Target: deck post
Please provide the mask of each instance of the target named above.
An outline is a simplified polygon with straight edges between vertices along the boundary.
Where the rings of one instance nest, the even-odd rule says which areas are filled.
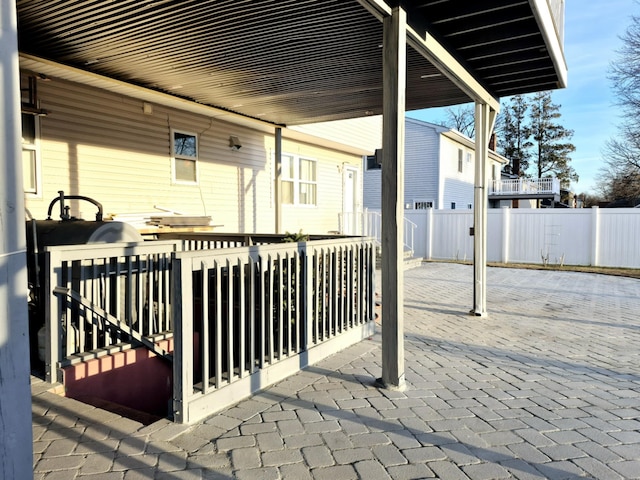
[[[0,81],[2,85],[0,107],[0,226],[0,436],[0,479],[21,479],[32,478],[33,474],[29,343],[27,299],[28,291],[26,256],[26,242],[20,138],[21,122],[16,1],[2,0],[0,4]]]
[[[275,160],[275,183],[274,187],[275,197],[275,233],[278,234],[282,233],[282,186],[281,182],[282,172],[282,129],[278,126],[275,130],[275,154],[274,152]]]
[[[383,139],[382,182],[382,378],[378,380],[378,384],[391,389],[402,389],[405,385],[403,322],[403,266],[404,168],[406,57],[406,12],[399,7],[392,10],[392,15],[384,18],[383,51]]]
[[[476,101],[475,114],[475,129],[476,137],[474,195],[474,304],[470,314],[482,317],[486,316],[486,272],[487,250],[487,205],[488,201],[487,188],[487,172],[489,140],[494,124],[496,113],[489,105]]]

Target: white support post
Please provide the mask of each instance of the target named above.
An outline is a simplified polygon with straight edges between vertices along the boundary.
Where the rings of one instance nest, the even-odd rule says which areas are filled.
[[[600,212],[598,206],[594,206],[592,209],[592,216],[591,233],[592,237],[591,246],[591,266],[599,266],[600,232]]]
[[[21,123],[16,2],[12,0],[1,0],[0,7],[0,79],[2,96],[0,102],[0,186],[0,389],[0,479],[24,479],[33,477],[29,337],[27,304],[28,288],[26,257],[26,240],[20,141]]]
[[[378,382],[385,387],[392,389],[403,389],[405,384],[403,316],[403,273],[404,163],[406,63],[406,12],[399,7],[392,9],[392,15],[384,18],[383,51],[383,149],[382,172],[382,377]]]
[[[506,264],[509,262],[509,248],[510,232],[511,208],[507,207],[502,207],[502,216],[503,220],[502,225],[502,262]]]
[[[475,144],[476,148],[475,165],[474,198],[474,305],[471,313],[476,316],[486,316],[486,271],[487,249],[487,172],[489,139],[492,131],[496,113],[488,104],[476,102],[475,115],[475,129],[476,137]]]
[[[432,257],[433,243],[433,238],[434,208],[427,208],[427,215],[426,224],[427,228],[426,237],[426,259],[431,261]]]

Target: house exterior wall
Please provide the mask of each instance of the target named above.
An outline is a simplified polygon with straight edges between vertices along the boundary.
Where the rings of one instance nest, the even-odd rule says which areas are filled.
[[[144,213],[163,214],[156,206],[192,215],[209,215],[218,231],[273,233],[275,226],[275,197],[274,134],[167,107],[153,103],[151,115],[143,113],[143,101],[81,84],[54,78],[37,85],[40,107],[49,111],[47,116],[39,117],[41,185],[38,194],[26,194],[26,206],[34,218],[45,219],[49,202],[62,190],[67,194],[88,196],[102,203],[105,214]],[[317,161],[317,205],[312,207],[285,205],[282,212],[283,228],[292,231],[302,230],[308,233],[323,233],[337,229],[342,205],[342,165],[360,166],[361,156],[299,140],[283,139],[283,153],[302,155]],[[171,139],[173,130],[198,135],[198,181],[195,185],[173,182]],[[95,208],[86,202],[71,202],[72,214],[88,219],[94,218]],[[229,148],[229,138],[232,134],[241,140],[242,149],[234,151]]]
[[[294,233],[301,229],[306,233],[324,234],[339,230],[339,215],[343,208],[343,178],[344,168],[347,166],[358,169],[357,177],[360,178],[361,157],[347,154],[334,150],[303,143],[283,140],[283,154],[295,155],[315,160],[317,171],[317,204],[313,206],[285,204],[282,209],[282,230]],[[361,206],[362,190],[362,185],[359,179],[356,191],[357,203]]]
[[[379,210],[381,207],[381,170],[377,169],[369,170],[367,167],[367,161],[365,157],[363,167],[363,204],[365,208]]]
[[[467,147],[441,134],[440,139],[441,150],[440,157],[441,172],[440,181],[440,190],[441,196],[440,209],[451,209],[455,202],[455,209],[468,209],[468,205],[473,205],[474,195],[475,155],[474,150]],[[462,172],[459,171],[459,159],[460,151],[462,151]]]
[[[455,209],[467,209],[474,204],[475,148],[472,140],[453,130],[441,126],[411,118],[405,118],[405,167],[404,204],[411,209],[424,206],[430,201],[435,209],[450,209],[455,202]],[[294,127],[299,131],[352,144],[369,151],[374,155],[375,150],[382,147],[382,117],[377,116]],[[364,157],[362,170],[363,174],[363,204],[366,209],[381,210],[381,170],[377,168],[368,169],[368,160]],[[487,172],[489,180],[494,175],[499,176],[502,167],[495,153],[491,153],[490,165]],[[462,150],[462,172],[458,171],[458,150]]]
[[[406,139],[405,144],[405,203],[414,208],[416,201],[433,201],[433,208],[441,208],[441,204],[438,200],[438,187],[441,168],[438,161],[441,147],[438,141],[439,134],[436,128],[419,121],[407,118],[405,124]]]
[[[438,160],[439,152],[438,134],[436,128],[422,122],[407,118],[405,122],[405,188],[404,201],[405,205],[409,204],[413,209],[415,201],[434,201],[434,208],[439,208],[438,196],[439,174]],[[366,208],[377,210],[381,208],[381,169],[367,170],[367,162],[365,158],[363,169],[364,180],[363,193],[363,203]],[[380,144],[375,148],[382,148]],[[377,142],[382,142],[380,137]]]

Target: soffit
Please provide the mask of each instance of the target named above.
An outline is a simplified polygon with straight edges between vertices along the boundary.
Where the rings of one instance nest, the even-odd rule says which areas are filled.
[[[381,114],[382,107],[382,23],[365,6],[368,1],[338,0],[18,0],[19,47],[22,52],[206,105],[276,124],[291,125]],[[546,48],[542,30],[527,0],[469,2],[461,0],[403,1],[411,28],[418,32],[430,32],[494,97],[558,88],[562,75]],[[464,92],[414,49],[408,46],[406,108],[410,110],[458,104],[471,101]]]

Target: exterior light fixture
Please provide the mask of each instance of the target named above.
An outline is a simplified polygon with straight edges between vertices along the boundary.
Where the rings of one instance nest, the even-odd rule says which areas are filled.
[[[229,145],[231,149],[235,151],[239,150],[242,146],[238,137],[236,136],[230,136],[229,139]]]

